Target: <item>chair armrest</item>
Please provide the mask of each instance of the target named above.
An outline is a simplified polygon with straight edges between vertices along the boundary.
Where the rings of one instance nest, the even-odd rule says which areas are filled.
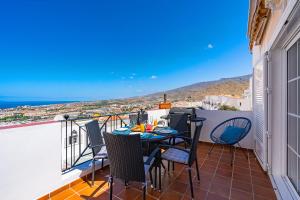
[[[176,149],[183,151],[187,153],[190,153],[190,151],[186,149],[181,148],[181,147],[169,145],[167,145],[161,144],[163,145],[159,145],[159,147],[164,147]]]
[[[177,138],[181,138],[185,140],[192,141],[192,138],[184,136],[179,135],[179,136],[174,137]]]
[[[160,157],[161,150],[159,149],[161,148],[156,148],[155,150],[151,152],[151,153],[147,159],[144,163],[144,164],[149,165],[151,164],[151,162],[153,159],[154,158],[158,156]]]

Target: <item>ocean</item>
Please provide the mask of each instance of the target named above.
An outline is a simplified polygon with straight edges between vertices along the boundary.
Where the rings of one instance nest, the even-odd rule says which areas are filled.
[[[48,105],[59,104],[70,103],[77,102],[75,101],[10,101],[12,102],[6,101],[0,101],[0,109],[13,108],[15,108],[19,106],[37,106]]]

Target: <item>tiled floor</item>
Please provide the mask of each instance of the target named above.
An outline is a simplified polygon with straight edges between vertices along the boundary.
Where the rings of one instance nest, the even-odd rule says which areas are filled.
[[[241,149],[237,149],[235,153],[233,166],[229,165],[232,158],[228,147],[216,146],[210,156],[206,155],[211,145],[207,143],[199,143],[198,154],[198,161],[200,166],[200,182],[197,180],[195,170],[193,174],[194,180],[193,182],[195,195],[195,199],[219,200],[223,199],[242,200],[262,200],[264,199],[269,200],[276,199],[276,197],[269,179],[260,167],[252,151],[243,151],[249,155],[249,160],[247,160]],[[157,199],[168,200],[183,200],[190,199],[190,189],[188,185],[188,177],[187,170],[182,165],[175,165],[175,171],[170,173],[162,171],[162,191],[160,192],[152,189],[148,186],[147,193],[147,200]],[[91,187],[88,181],[83,181],[53,196],[51,200],[64,199],[72,200],[75,199],[86,199],[97,200],[108,199],[108,186],[106,177],[109,173],[109,168],[108,167],[97,172],[95,185]],[[129,187],[125,189],[124,185],[120,180],[114,183],[114,200],[124,199],[129,200],[142,199],[141,185],[137,183],[131,183]]]

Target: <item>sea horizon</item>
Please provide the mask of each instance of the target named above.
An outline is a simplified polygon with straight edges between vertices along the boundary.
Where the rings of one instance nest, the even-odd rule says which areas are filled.
[[[20,106],[44,106],[48,105],[61,104],[71,103],[80,102],[78,101],[58,101],[52,100],[54,101],[47,100],[41,101],[0,101],[0,109],[3,109],[16,108]]]

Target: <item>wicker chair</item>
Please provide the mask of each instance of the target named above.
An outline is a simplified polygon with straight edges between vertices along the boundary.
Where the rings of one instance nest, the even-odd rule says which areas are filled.
[[[156,148],[148,157],[143,157],[143,153],[142,146],[139,134],[129,135],[116,135],[109,133],[104,133],[104,137],[107,147],[108,157],[110,161],[110,174],[109,178],[110,190],[110,199],[112,199],[113,185],[113,178],[118,178],[125,181],[125,184],[130,181],[143,182],[143,199],[147,198],[146,197],[146,173],[150,173],[150,180],[152,184],[152,176],[151,171],[154,167],[158,166],[159,170],[159,174],[161,174],[160,160],[160,149]],[[159,175],[159,189],[161,186],[161,180]]]
[[[191,197],[194,198],[194,195],[192,181],[192,177],[191,173],[192,167],[195,161],[196,165],[197,175],[198,180],[200,180],[199,169],[197,159],[197,148],[200,135],[203,124],[203,122],[199,122],[196,125],[195,133],[194,134],[193,139],[191,139],[191,148],[189,149],[185,149],[177,146],[165,145],[161,145],[162,149],[163,148],[167,147],[167,150],[162,153],[161,157],[165,160],[183,164],[188,166],[189,180],[191,192]]]
[[[143,113],[139,115],[140,114],[130,114],[129,117],[131,126],[132,125],[136,125],[138,120],[138,116],[139,116],[139,122],[142,123],[146,123],[148,120],[148,115],[147,113]]]
[[[232,153],[231,164],[232,166],[233,162],[233,153],[234,155],[233,147],[234,149],[236,144],[240,147],[241,147],[239,143],[242,139],[246,137],[249,132],[251,128],[251,122],[248,118],[242,117],[237,117],[226,120],[217,126],[213,129],[210,135],[211,140],[214,142],[208,153],[209,155],[213,149],[215,144],[228,145],[230,145],[230,149]],[[248,156],[246,155],[246,156],[248,160]]]
[[[85,125],[90,142],[90,147],[92,150],[93,155],[92,164],[92,185],[94,184],[95,168],[95,163],[97,160],[101,160],[101,168],[103,168],[104,159],[106,159],[108,158],[105,144],[104,145],[103,140],[99,126],[98,121],[94,120],[86,124],[85,124]]]

